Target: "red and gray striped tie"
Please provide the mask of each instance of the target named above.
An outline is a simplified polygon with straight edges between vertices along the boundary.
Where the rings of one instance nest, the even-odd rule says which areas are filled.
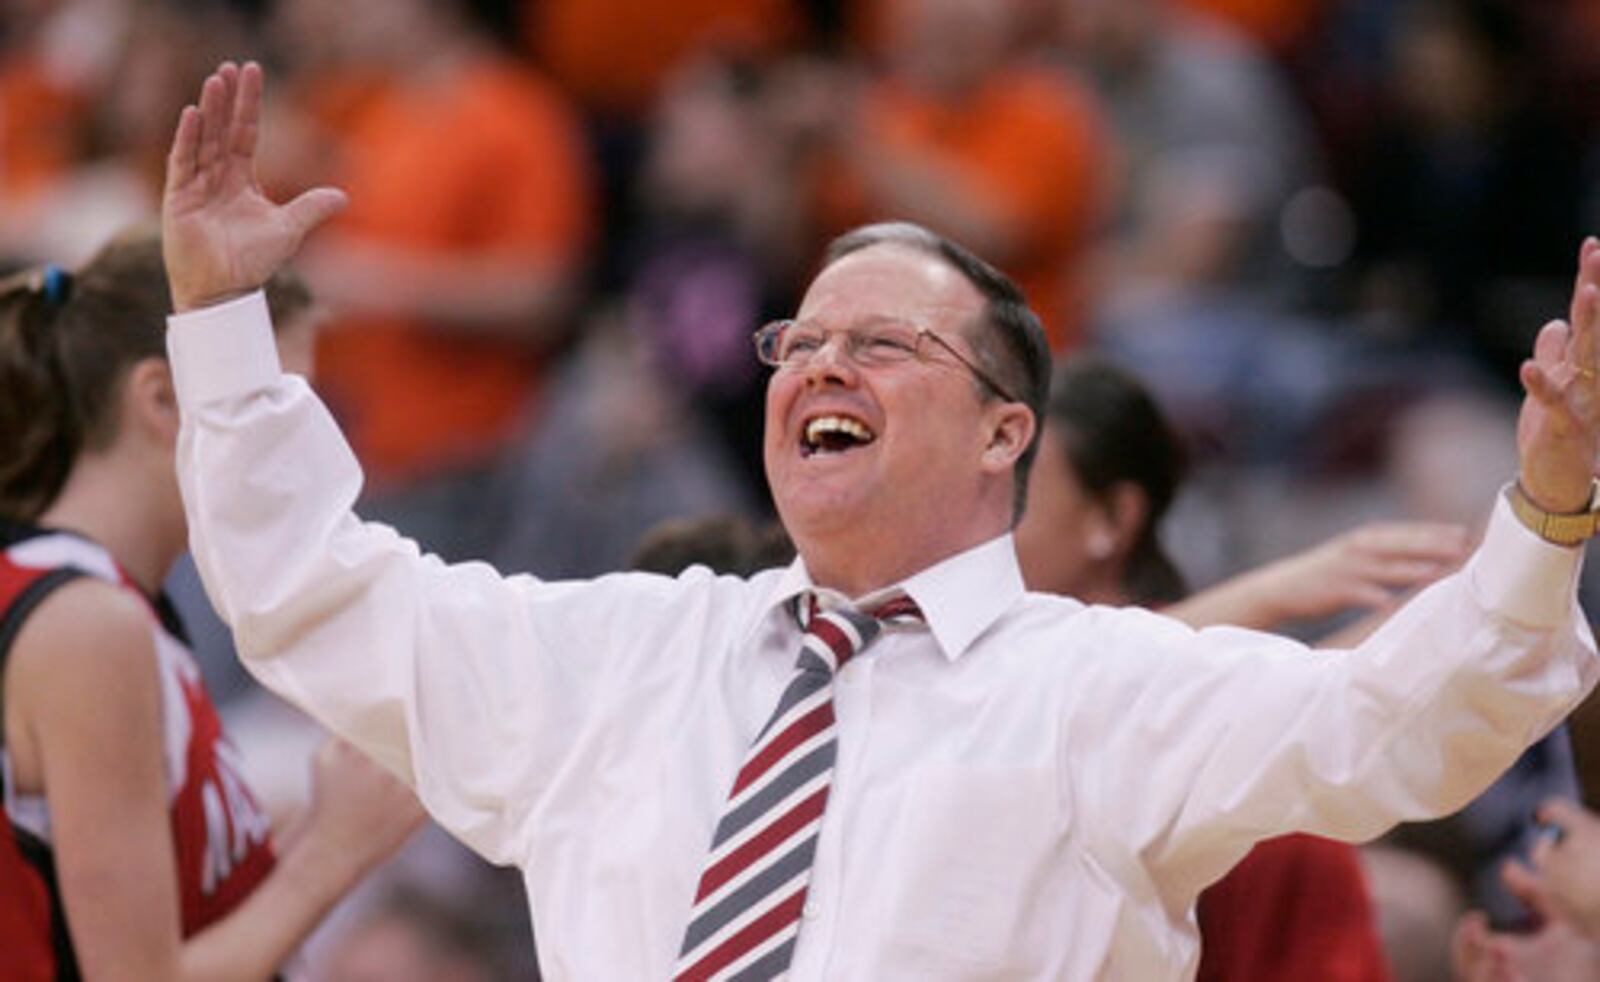
[[[819,610],[814,597],[803,597],[798,609],[805,632],[794,676],[773,714],[748,751],[714,835],[674,975],[674,982],[751,981],[775,979],[786,972],[792,960],[822,819],[828,799],[837,746],[832,684],[835,673],[876,638],[884,622],[922,620],[915,602],[901,593],[864,613],[849,609]]]

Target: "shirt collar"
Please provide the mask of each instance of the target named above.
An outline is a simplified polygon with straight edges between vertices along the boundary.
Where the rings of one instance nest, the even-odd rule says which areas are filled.
[[[917,602],[933,636],[946,658],[954,662],[1025,592],[1011,533],[1005,533],[980,545],[947,558],[893,586],[854,600],[857,605],[869,605],[872,601],[899,588]],[[816,590],[822,597],[845,601],[849,600],[831,589],[816,587],[802,561],[798,556],[780,575],[762,608],[768,614],[809,590]]]

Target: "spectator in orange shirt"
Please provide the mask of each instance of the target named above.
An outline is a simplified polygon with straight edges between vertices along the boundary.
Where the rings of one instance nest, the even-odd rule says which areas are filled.
[[[78,154],[82,138],[84,107],[81,95],[57,76],[31,51],[17,51],[0,55],[0,197],[22,196],[65,171]]]
[[[1282,212],[1294,195],[1314,183],[1320,160],[1305,108],[1293,96],[1282,73],[1248,38],[1191,14],[1167,0],[1054,0],[1063,55],[1083,70],[1105,110],[1121,155],[1108,252],[1109,302],[1172,296],[1184,299],[1226,289],[1257,298],[1283,292],[1306,259],[1291,254],[1279,232]]]
[[[583,140],[566,103],[554,88],[496,51],[463,4],[421,0],[351,0],[338,20],[351,34],[342,48],[358,70],[377,65],[390,81],[339,133],[340,183],[351,192],[351,206],[307,259],[305,270],[329,304],[346,315],[330,328],[319,351],[320,373],[330,403],[340,415],[378,495],[375,511],[445,554],[481,546],[491,508],[483,497],[487,474],[524,422],[552,347],[567,329],[570,305],[591,230],[590,178]]]
[[[735,47],[749,51],[769,51],[799,34],[802,20],[793,0],[674,0],[670,3],[639,3],[634,0],[528,0],[524,4],[524,31],[528,45],[557,80],[590,109],[603,115],[640,119],[649,113],[665,81],[677,67],[710,46]]]
[[[83,264],[121,228],[151,216],[156,208],[172,121],[189,93],[224,51],[238,51],[243,41],[239,18],[222,4],[201,11],[181,10],[169,0],[54,0],[50,3],[9,4],[0,19],[0,214],[0,266],[56,263]]]
[[[1016,279],[1047,326],[1053,348],[1067,348],[1077,341],[1081,299],[1076,267],[1101,218],[1106,198],[1107,142],[1096,108],[1088,91],[1059,69],[1018,61],[1015,29],[1021,12],[1019,0],[896,0],[892,10],[888,76],[862,93],[856,113],[830,112],[840,121],[835,140],[845,172],[822,206],[825,224],[836,228],[885,217],[901,217],[927,225],[991,257]]]

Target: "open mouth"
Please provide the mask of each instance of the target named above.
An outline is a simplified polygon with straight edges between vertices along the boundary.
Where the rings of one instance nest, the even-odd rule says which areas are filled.
[[[817,455],[841,453],[873,442],[876,436],[871,429],[859,420],[839,415],[824,415],[807,420],[803,428],[800,443],[801,456],[806,457]]]

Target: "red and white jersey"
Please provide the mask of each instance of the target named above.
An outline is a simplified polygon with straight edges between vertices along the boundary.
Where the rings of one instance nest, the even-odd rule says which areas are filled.
[[[246,786],[236,750],[229,744],[174,612],[163,598],[150,599],[139,590],[102,547],[73,534],[0,523],[0,674],[23,621],[53,589],[84,575],[121,586],[140,598],[148,611],[161,687],[164,762],[180,895],[182,936],[189,937],[233,910],[270,872],[274,864],[268,818]],[[10,758],[0,734],[0,791],[5,821],[0,824],[0,973],[6,980],[57,980],[78,978],[54,873],[49,810],[45,798],[17,792]]]

